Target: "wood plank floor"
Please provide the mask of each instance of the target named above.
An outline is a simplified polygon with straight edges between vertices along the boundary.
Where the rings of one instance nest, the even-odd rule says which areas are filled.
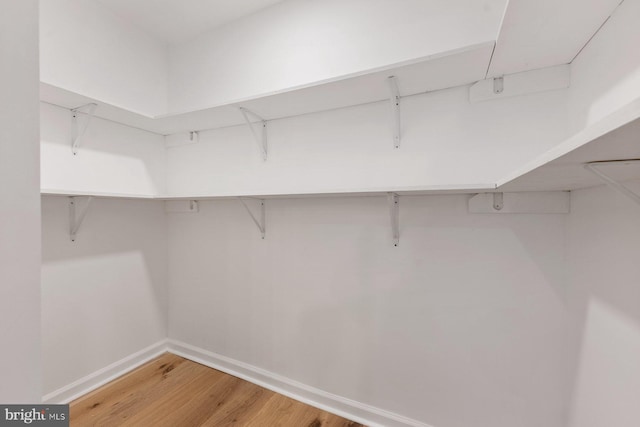
[[[232,376],[172,354],[167,353],[100,388],[70,403],[70,426],[127,426],[144,427],[239,426],[266,427],[274,426],[309,427],[357,427],[361,425],[294,400]]]

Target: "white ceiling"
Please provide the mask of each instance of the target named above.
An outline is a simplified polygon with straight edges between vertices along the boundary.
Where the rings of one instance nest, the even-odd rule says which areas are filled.
[[[154,37],[167,43],[174,45],[188,40],[206,31],[251,14],[269,6],[279,3],[284,0],[96,0],[117,15],[144,30]]]

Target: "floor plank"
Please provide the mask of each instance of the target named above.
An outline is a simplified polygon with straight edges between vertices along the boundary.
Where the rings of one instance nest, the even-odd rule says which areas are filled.
[[[240,379],[169,353],[165,353],[137,369],[70,403],[70,426],[137,427],[141,426],[168,427],[215,427],[238,426],[259,427],[270,426],[293,427],[360,427],[361,425],[294,400]]]

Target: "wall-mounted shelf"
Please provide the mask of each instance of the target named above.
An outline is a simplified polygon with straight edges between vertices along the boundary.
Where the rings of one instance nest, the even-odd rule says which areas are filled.
[[[497,183],[500,191],[568,191],[602,185],[602,180],[584,168],[585,164],[593,162],[640,158],[640,98],[621,109],[579,132],[564,142],[523,167],[518,169]],[[625,164],[611,164],[603,165],[599,168],[608,175],[621,182],[640,178],[640,164],[636,162]]]
[[[41,189],[41,196],[55,196],[78,197],[112,198],[117,199],[155,199],[159,197],[157,195],[141,194],[117,193],[74,190],[51,189]]]
[[[179,200],[212,200],[245,198],[250,199],[274,199],[320,197],[351,197],[374,196],[386,196],[390,193],[394,193],[400,196],[411,196],[443,194],[465,194],[492,191],[496,188],[494,184],[457,184],[453,185],[443,185],[412,187],[377,188],[345,190],[326,190],[306,192],[278,193],[230,193],[173,195],[163,194],[149,195],[84,191],[56,189],[41,189],[41,196],[83,196],[99,198],[138,199],[146,199],[166,201]]]
[[[268,120],[375,102],[389,102],[388,77],[393,75],[399,87],[399,93],[405,96],[473,83],[483,79],[494,47],[493,40],[480,44],[396,64],[305,86],[290,88],[281,92],[262,94],[252,98],[235,100],[218,105],[209,106],[195,111],[181,112],[158,116],[154,116],[87,96],[43,82],[40,86],[41,101],[70,109],[90,103],[98,104],[94,116],[164,135],[212,129],[243,124],[244,120],[236,108],[243,107]]]
[[[488,192],[557,191],[567,191],[601,185],[602,181],[584,168],[584,164],[597,161],[606,161],[624,159],[640,159],[640,146],[637,135],[640,135],[640,98],[632,103],[579,132],[549,151],[495,183],[473,183],[376,188],[330,189],[303,191],[224,193],[206,194],[138,194],[114,193],[58,189],[41,189],[42,195],[79,196],[91,196],[101,198],[154,199],[161,200],[199,200],[232,199],[243,197],[264,199],[283,198],[357,196],[383,196],[389,193],[394,193],[402,196],[440,194],[470,194]],[[634,162],[625,165],[602,165],[601,170],[621,182],[640,177],[640,163]]]

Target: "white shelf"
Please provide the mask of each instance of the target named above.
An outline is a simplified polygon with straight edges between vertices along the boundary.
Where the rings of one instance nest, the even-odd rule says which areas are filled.
[[[108,198],[171,200],[201,200],[228,199],[241,197],[267,199],[274,198],[328,197],[345,196],[380,196],[391,192],[403,196],[439,194],[468,194],[489,192],[556,191],[568,191],[600,185],[602,181],[584,168],[585,163],[630,159],[640,159],[640,145],[637,140],[640,133],[640,98],[632,103],[579,132],[551,150],[495,183],[485,183],[373,188],[316,190],[308,192],[293,191],[288,193],[267,193],[257,192],[177,195],[157,194],[156,195],[95,192],[55,189],[42,189],[41,195],[66,196],[88,196]],[[619,163],[602,165],[598,168],[618,181],[640,179],[640,162]]]
[[[395,193],[402,196],[433,195],[434,194],[461,194],[490,191],[495,189],[495,184],[457,184],[453,185],[424,186],[416,187],[397,187],[342,190],[329,189],[320,191],[308,192],[276,193],[249,193],[219,194],[213,195],[203,194],[161,196],[156,197],[163,200],[206,200],[243,197],[244,198],[274,199],[291,198],[322,197],[349,197],[372,196],[383,196],[389,193]]]
[[[309,192],[287,193],[230,193],[208,194],[174,195],[141,195],[121,193],[115,193],[50,189],[41,189],[41,196],[78,196],[102,198],[135,199],[147,199],[168,201],[173,200],[211,200],[245,198],[270,199],[321,197],[350,197],[373,196],[384,196],[391,192],[403,196],[408,196],[442,194],[459,194],[483,192],[495,190],[495,184],[456,184],[454,185],[422,186],[418,187],[397,187],[342,190],[326,190]]]
[[[640,98],[623,108],[611,114],[568,139],[564,142],[498,182],[498,191],[510,192],[521,191],[568,191],[602,185],[602,181],[584,168],[584,164],[592,162],[631,159],[640,159],[640,147],[638,135],[640,135]],[[620,164],[602,165],[601,170],[619,181],[640,178],[640,167],[635,164]]]
[[[71,109],[92,102],[98,103],[95,116],[165,135],[191,131],[197,131],[243,124],[243,118],[237,107],[242,106],[269,120],[356,105],[389,100],[388,76],[395,75],[401,96],[405,96],[472,83],[483,79],[494,45],[492,41],[359,74],[274,93],[194,111],[153,117],[62,89],[41,82],[41,101]],[[173,200],[200,200],[242,197],[266,198],[381,195],[391,192],[403,195],[462,193],[538,191],[568,191],[602,184],[598,178],[584,169],[583,165],[590,162],[640,158],[640,147],[636,135],[640,134],[640,98],[594,124],[587,127],[546,153],[494,183],[481,183],[462,185],[446,185],[405,188],[376,188],[341,190],[329,189],[321,191],[264,194],[260,193],[235,194],[145,195],[74,191],[43,189],[42,195],[54,195]],[[638,162],[621,167],[606,165],[609,174],[620,180],[640,177]]]
[[[473,83],[484,78],[495,42],[491,41],[476,45],[364,72],[335,79],[289,89],[276,93],[263,94],[249,99],[236,100],[220,105],[215,105],[199,110],[155,116],[131,110],[45,83],[41,83],[40,90],[41,101],[70,109],[92,102],[98,105],[95,116],[159,134],[166,135],[192,131],[198,131],[242,124],[244,120],[236,107],[242,106],[269,120],[357,105],[388,100],[390,96],[386,77],[396,75],[401,96],[405,96]]]
[[[122,199],[155,199],[159,197],[155,195],[141,194],[116,193],[84,191],[69,190],[55,189],[41,189],[41,196],[56,196],[79,197],[113,198]]]

